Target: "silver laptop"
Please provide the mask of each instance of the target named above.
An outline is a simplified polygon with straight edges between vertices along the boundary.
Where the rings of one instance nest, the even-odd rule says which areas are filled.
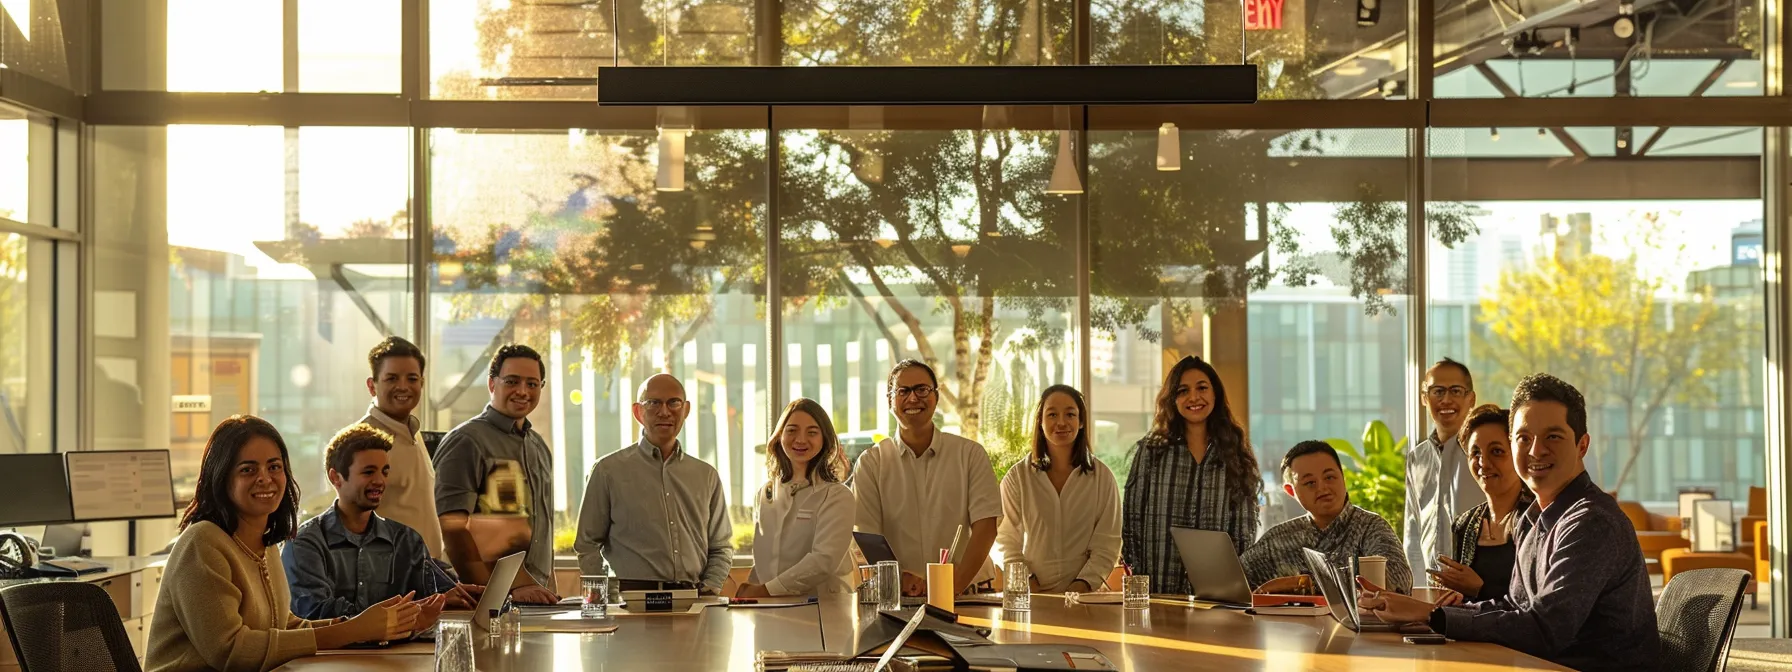
[[[1239,557],[1235,553],[1231,537],[1223,532],[1171,526],[1170,531],[1180,556],[1195,599],[1228,605],[1248,607],[1252,604],[1251,587]]]
[[[1419,633],[1430,632],[1429,628],[1421,624],[1400,626],[1383,622],[1372,614],[1364,614],[1358,609],[1357,590],[1349,568],[1333,568],[1324,554],[1312,548],[1303,548],[1302,553],[1315,581],[1319,585],[1334,618],[1344,626],[1356,632],[1396,632]]]
[[[517,574],[523,563],[526,552],[517,552],[499,559],[495,565],[489,581],[476,606],[472,621],[478,628],[485,629],[489,627],[488,616],[493,610],[501,609],[510,592]]]

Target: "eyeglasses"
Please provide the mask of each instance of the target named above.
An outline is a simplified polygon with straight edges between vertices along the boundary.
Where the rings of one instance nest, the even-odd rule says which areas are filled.
[[[526,386],[530,391],[537,391],[545,387],[545,382],[538,379],[531,378],[527,379],[513,376],[508,376],[499,379],[502,384],[508,387]]]
[[[931,396],[934,392],[936,388],[930,385],[916,385],[914,386],[901,387],[895,388],[892,392],[892,396],[896,398],[905,398],[910,396],[911,394],[920,399],[925,399]]]
[[[1463,386],[1452,386],[1448,387],[1440,386],[1433,386],[1426,391],[1429,398],[1435,400],[1441,400],[1446,397],[1453,398],[1464,398],[1473,391]]]
[[[674,413],[682,411],[687,405],[686,400],[675,398],[667,400],[653,399],[648,399],[642,399],[636,402],[645,412],[652,413],[657,413],[662,406]]]

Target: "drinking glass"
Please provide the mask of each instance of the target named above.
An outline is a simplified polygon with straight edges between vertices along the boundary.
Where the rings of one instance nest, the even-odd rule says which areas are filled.
[[[879,611],[893,611],[901,608],[901,575],[897,561],[881,561],[876,564],[874,577],[877,606]]]
[[[445,618],[439,621],[435,643],[434,662],[434,672],[471,672],[474,666],[472,624],[467,620]]]
[[[1005,589],[1003,596],[1003,611],[1030,611],[1030,572],[1025,562],[1017,561],[1007,563],[1004,578]]]
[[[859,582],[857,590],[860,604],[873,604],[878,601],[876,569],[874,565],[859,565],[857,575]]]
[[[608,595],[608,576],[581,576],[582,601],[581,614],[582,618],[603,618],[607,617]]]
[[[1144,609],[1149,607],[1150,591],[1149,577],[1145,575],[1130,575],[1122,578],[1124,608],[1129,609]]]

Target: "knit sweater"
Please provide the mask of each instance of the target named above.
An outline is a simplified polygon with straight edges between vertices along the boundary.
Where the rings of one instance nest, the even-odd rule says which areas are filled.
[[[147,672],[180,672],[206,670],[241,671],[270,671],[293,659],[317,653],[314,628],[332,621],[308,621],[291,615],[287,580],[276,548],[267,548],[268,581],[264,584],[259,563],[248,555],[222,528],[203,520],[188,527],[178,538],[166,563],[150,627],[146,661]]]

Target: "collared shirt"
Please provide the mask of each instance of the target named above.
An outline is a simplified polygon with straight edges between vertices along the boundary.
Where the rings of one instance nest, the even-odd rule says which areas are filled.
[[[959,526],[964,526],[968,536],[973,522],[1002,517],[1001,497],[987,453],[981,445],[966,438],[941,431],[936,426],[930,446],[919,455],[898,436],[885,439],[863,453],[858,460],[851,483],[857,502],[856,529],[884,536],[895,554],[901,570],[925,577],[927,564],[938,561],[940,549],[950,549]],[[973,576],[972,584],[995,578],[994,563],[986,558]]]
[[[849,551],[852,543],[852,529],[856,506],[851,490],[841,483],[823,482],[799,486],[774,481],[760,489],[755,514],[754,564],[750,581],[763,584],[773,596],[802,595],[850,592],[848,576],[853,567]]]
[[[1095,469],[1089,472],[1073,468],[1061,492],[1053,486],[1048,473],[1036,468],[1025,458],[1013,464],[1001,482],[1003,513],[996,542],[1005,563],[1024,562],[1044,592],[1068,591],[1070,583],[1081,578],[1094,590],[1100,590],[1119,559],[1121,536],[1120,508],[1115,477],[1104,463],[1092,457]]]
[[[1347,503],[1339,515],[1324,530],[1318,529],[1310,513],[1270,527],[1240,558],[1252,586],[1259,586],[1274,578],[1310,573],[1301,549],[1311,548],[1323,553],[1333,567],[1346,566],[1352,557],[1381,556],[1386,558],[1386,588],[1403,594],[1411,592],[1412,573],[1401,552],[1401,545],[1390,524],[1375,513]]]
[[[386,488],[379,510],[386,518],[404,525],[421,535],[432,559],[444,560],[442,534],[435,501],[435,471],[419,434],[420,424],[414,415],[409,415],[401,421],[386,414],[375,405],[370,405],[368,413],[360,422],[382,429],[391,435],[394,444],[388,455],[390,466]]]
[[[1231,537],[1235,552],[1241,554],[1256,538],[1259,524],[1257,500],[1232,501],[1223,461],[1237,456],[1222,455],[1218,446],[1210,445],[1204,461],[1197,463],[1185,447],[1157,434],[1149,434],[1136,444],[1123,499],[1123,557],[1135,574],[1148,574],[1153,593],[1185,595],[1193,593],[1183,563],[1169,531],[1172,526],[1225,532]],[[1259,491],[1261,484],[1252,484],[1252,493]]]
[[[1547,508],[1531,505],[1520,524],[1516,564],[1508,597],[1443,608],[1431,620],[1449,638],[1495,643],[1575,669],[1592,670],[1656,669],[1661,648],[1650,581],[1634,528],[1613,497],[1596,487],[1583,472]]]
[[[370,606],[391,597],[415,591],[417,600],[450,590],[456,585],[430,558],[421,536],[409,527],[373,513],[363,534],[353,534],[342,523],[339,508],[333,504],[328,510],[300,525],[294,539],[282,546],[281,561],[290,580],[292,613],[304,619],[323,619],[357,615]]]
[[[1474,480],[1467,455],[1460,443],[1461,431],[1456,436],[1440,443],[1435,434],[1411,448],[1406,457],[1406,508],[1403,524],[1405,555],[1410,567],[1433,567],[1438,556],[1449,556],[1453,549],[1452,523],[1456,515],[1484,501],[1484,495]],[[1428,586],[1429,580],[1422,573],[1414,579],[1418,586]]]
[[[540,586],[553,586],[553,488],[552,455],[545,441],[526,419],[519,430],[514,421],[488,405],[481,414],[455,427],[443,437],[434,456],[436,508],[439,514],[458,512],[487,513],[479,505],[486,488],[488,476],[505,462],[516,463],[524,475],[528,498],[526,503],[532,535],[523,566]]]
[[[579,516],[575,545],[582,574],[602,574],[604,559],[619,579],[701,583],[718,591],[725,583],[733,560],[732,527],[719,475],[714,467],[684,453],[675,442],[670,460],[661,460],[659,449],[643,437],[638,443],[598,459],[589,478]]]

